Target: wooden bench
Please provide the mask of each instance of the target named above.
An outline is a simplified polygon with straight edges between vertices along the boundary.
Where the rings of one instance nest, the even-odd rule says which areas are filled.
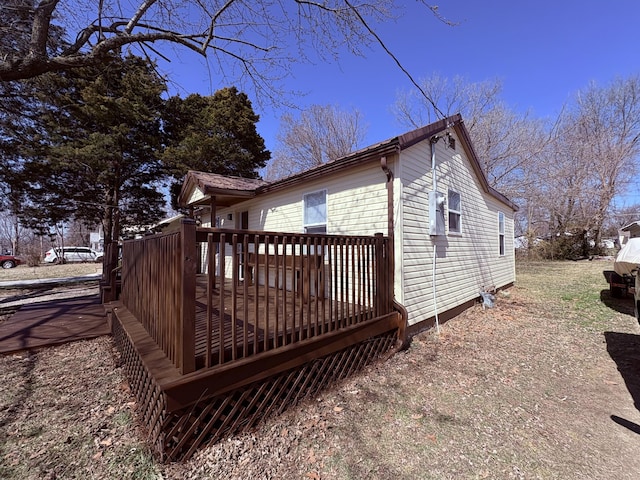
[[[311,291],[310,286],[310,282],[305,280],[308,271],[311,270],[311,283],[316,279],[312,276],[317,274],[318,282],[324,292],[323,284],[324,280],[324,254],[285,255],[279,255],[248,253],[244,265],[245,280],[252,286],[256,280],[256,267],[260,270],[265,268],[285,270],[292,273],[292,287],[295,292],[302,295],[305,302],[309,299]],[[286,288],[286,273],[284,279],[284,288]],[[301,277],[305,274],[305,278]]]

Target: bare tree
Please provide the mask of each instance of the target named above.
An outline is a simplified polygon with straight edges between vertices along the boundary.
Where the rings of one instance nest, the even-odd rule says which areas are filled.
[[[6,210],[0,210],[0,254],[6,253],[6,251],[13,255],[18,255],[22,253],[22,240],[27,231],[22,225],[16,215]]]
[[[206,2],[183,2],[176,0],[141,0],[129,2],[118,0],[102,0],[98,2],[59,0],[4,0],[0,6],[0,81],[28,79],[46,72],[59,71],[99,63],[111,53],[136,45],[146,52],[162,56],[153,45],[162,42],[178,45],[208,56],[228,83],[242,85],[242,78],[251,81],[258,92],[273,94],[275,86],[295,61],[306,60],[312,51],[324,60],[338,57],[340,51],[345,48],[353,54],[361,55],[374,44],[380,45],[403,68],[374,30],[375,25],[393,18],[398,9],[397,0],[376,0],[355,4],[347,0],[329,0],[321,2],[302,0],[213,0]],[[72,39],[61,45],[50,40],[62,30]],[[450,24],[433,5],[422,4],[440,21]]]
[[[399,92],[394,108],[397,119],[401,124],[410,128],[418,128],[440,119],[457,113],[461,113],[469,130],[473,130],[477,122],[488,112],[500,104],[500,95],[502,91],[502,83],[498,80],[491,80],[473,83],[461,76],[455,76],[452,80],[435,73],[428,77],[418,80],[422,89],[435,105],[425,101],[425,95],[415,89]]]
[[[604,88],[594,84],[579,92],[565,110],[558,125],[558,132],[553,141],[538,157],[535,163],[535,177],[528,202],[542,207],[530,222],[547,223],[548,233],[570,254],[585,256],[589,255],[593,246],[598,247],[601,243],[603,229],[610,223],[614,198],[625,191],[634,180],[638,169],[638,156],[640,152],[640,78],[632,77],[624,80],[619,79]]]
[[[509,109],[500,98],[502,86],[500,81],[494,80],[472,83],[459,75],[451,79],[435,74],[430,77],[421,80],[422,93],[412,90],[399,95],[394,106],[395,114],[401,124],[417,128],[441,118],[457,113],[461,113],[489,182],[495,188],[515,199],[523,195],[523,177],[552,138],[549,130],[541,120],[535,119],[528,113],[522,114],[516,113]],[[427,98],[433,100],[433,106]]]
[[[277,137],[279,144],[274,154],[273,160],[268,165],[265,177],[269,180],[274,180],[294,174],[337,159],[352,152],[362,144],[366,134],[366,129],[362,122],[361,113],[357,110],[346,111],[330,105],[312,105],[309,109],[302,112],[298,118],[286,113],[281,120],[280,131]]]
[[[600,244],[602,227],[615,196],[625,192],[638,170],[638,155],[640,155],[640,76],[636,76],[625,79],[617,79],[604,88],[593,83],[584,90],[578,93],[574,106],[568,113],[563,133],[571,143],[577,157],[576,161],[585,165],[589,172],[589,176],[584,203],[591,207],[583,214],[584,229],[592,233],[595,243]]]

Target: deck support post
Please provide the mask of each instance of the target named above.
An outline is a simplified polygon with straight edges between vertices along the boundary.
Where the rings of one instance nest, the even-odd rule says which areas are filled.
[[[181,219],[181,270],[180,307],[180,325],[177,333],[181,337],[177,347],[181,349],[177,358],[179,365],[179,369],[182,374],[190,373],[195,371],[195,320],[196,312],[195,305],[197,252],[196,235],[196,222],[192,219]]]
[[[117,243],[112,242],[106,244],[103,259],[103,269],[101,285],[101,295],[102,303],[106,304],[117,299],[117,278],[116,269],[118,261],[118,247]]]

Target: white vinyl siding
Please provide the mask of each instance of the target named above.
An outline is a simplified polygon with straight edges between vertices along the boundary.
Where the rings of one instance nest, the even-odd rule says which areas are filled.
[[[388,236],[386,178],[378,162],[371,162],[366,165],[342,172],[338,175],[329,176],[323,179],[311,181],[297,187],[261,195],[256,198],[238,204],[231,208],[218,208],[218,214],[225,220],[228,213],[233,213],[234,217],[244,210],[249,211],[249,220],[248,229],[258,231],[303,233],[305,225],[304,216],[304,198],[306,194],[322,191],[326,191],[326,230],[328,234],[345,235],[373,235],[378,232]],[[224,222],[222,228],[235,228],[228,222]]]
[[[505,204],[483,191],[464,149],[457,138],[457,150],[447,148],[445,142],[437,142],[436,147],[437,191],[448,191],[461,192],[461,216],[466,211],[472,211],[474,215],[466,215],[460,223],[461,231],[457,235],[429,237],[428,232],[428,192],[433,189],[430,147],[428,139],[402,152],[397,172],[401,172],[402,190],[402,231],[396,230],[396,235],[402,235],[402,254],[396,257],[396,272],[400,272],[401,278],[396,277],[395,293],[409,312],[409,325],[432,318],[435,313],[433,295],[433,261],[435,252],[435,280],[437,296],[437,310],[440,314],[478,297],[482,288],[505,286],[515,281],[515,268],[513,255],[496,256],[496,220],[498,211],[505,211],[505,252],[511,252],[513,233],[513,212],[505,209]]]

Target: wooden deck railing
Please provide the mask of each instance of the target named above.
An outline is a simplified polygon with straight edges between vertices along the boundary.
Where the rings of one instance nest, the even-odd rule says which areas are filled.
[[[195,371],[195,301],[196,263],[195,222],[188,220],[184,220],[178,232],[162,235],[154,235],[124,242],[122,253],[122,286],[121,301],[145,328],[148,333],[182,374]]]
[[[202,228],[187,220],[179,232],[124,242],[122,266],[122,303],[138,319],[160,347],[182,373],[225,363],[283,347],[389,314],[393,308],[391,277],[392,261],[389,254],[389,240],[381,235],[366,237],[276,233]]]

